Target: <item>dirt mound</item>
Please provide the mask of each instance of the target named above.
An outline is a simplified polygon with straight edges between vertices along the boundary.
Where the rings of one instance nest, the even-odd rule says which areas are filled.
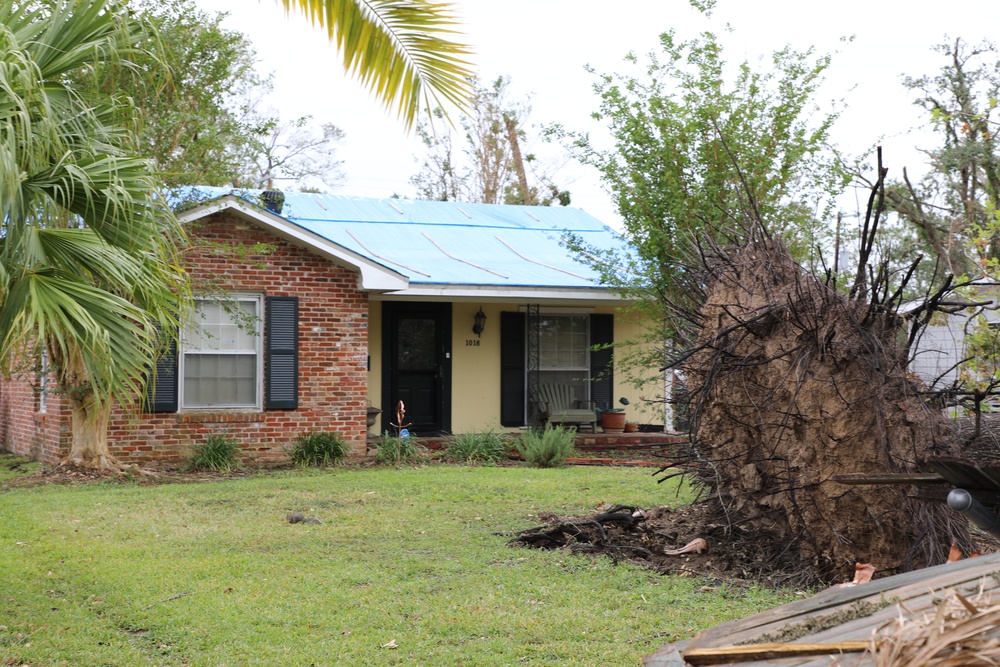
[[[755,242],[707,262],[699,340],[680,367],[687,377],[693,440],[686,461],[735,525],[777,541],[785,551],[783,559],[813,573],[821,581],[839,580],[859,562],[871,562],[881,571],[898,571],[944,562],[953,539],[966,550],[972,543],[963,521],[943,508],[907,498],[905,487],[871,486],[847,487],[831,480],[834,474],[916,471],[927,457],[956,453],[959,439],[943,414],[923,402],[921,382],[906,370],[906,353],[900,343],[901,321],[894,311],[873,301],[848,298],[802,270],[779,242]]]
[[[718,505],[703,502],[674,509],[665,507],[646,509],[618,505],[593,515],[578,517],[564,517],[552,514],[539,516],[545,524],[519,533],[508,542],[512,546],[567,550],[572,553],[605,555],[616,561],[630,561],[666,574],[696,575],[728,582],[760,582],[773,585],[794,585],[811,581],[810,574],[794,567],[785,567],[786,563],[774,549],[775,540],[765,539],[755,530],[729,525],[726,518],[717,514]]]

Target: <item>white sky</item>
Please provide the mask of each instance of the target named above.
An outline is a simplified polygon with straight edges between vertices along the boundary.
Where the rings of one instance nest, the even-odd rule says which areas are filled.
[[[835,143],[850,153],[859,153],[881,140],[890,177],[900,176],[903,165],[913,174],[921,172],[919,148],[933,146],[933,138],[925,132],[907,133],[924,121],[901,84],[901,75],[934,74],[945,62],[930,49],[948,36],[976,43],[1000,27],[1000,1],[969,0],[953,6],[925,0],[841,0],[821,2],[797,0],[720,0],[711,20],[692,9],[686,0],[622,0],[612,3],[589,0],[455,0],[468,41],[476,51],[474,59],[483,80],[509,74],[515,96],[531,95],[533,125],[554,122],[601,137],[602,129],[589,118],[598,106],[593,76],[583,70],[588,63],[599,73],[634,71],[622,59],[630,50],[642,55],[658,49],[658,34],[674,28],[680,39],[692,38],[707,29],[722,35],[729,24],[735,31],[724,36],[725,58],[730,63],[757,59],[787,45],[801,51],[814,46],[818,54],[836,52],[819,102],[843,99],[848,107],[832,133]],[[321,33],[300,16],[285,17],[276,0],[196,0],[205,11],[229,11],[228,27],[246,33],[259,53],[262,71],[276,73],[275,93],[270,102],[286,119],[308,114],[319,122],[333,122],[347,133],[338,152],[349,180],[334,193],[369,197],[412,196],[415,191],[408,181],[418,167],[419,141],[353,80],[343,75],[340,56]],[[572,192],[573,204],[615,227],[619,218],[595,171],[569,163],[557,174],[556,181]],[[840,38],[854,35],[854,42],[844,44]]]

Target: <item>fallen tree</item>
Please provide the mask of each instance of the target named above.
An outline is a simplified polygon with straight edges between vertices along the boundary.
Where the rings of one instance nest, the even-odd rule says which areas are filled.
[[[756,241],[712,261],[702,317],[703,327],[697,348],[680,364],[687,377],[692,419],[690,461],[722,512],[753,526],[783,551],[781,558],[795,558],[823,579],[839,576],[857,562],[873,562],[880,571],[908,569],[944,562],[953,540],[970,547],[965,522],[945,508],[907,498],[905,487],[865,486],[848,488],[830,479],[836,474],[915,471],[930,456],[956,452],[957,438],[945,415],[925,402],[920,381],[908,373],[900,334],[903,322],[896,313],[877,304],[841,295],[796,265],[778,241]]]
[[[794,261],[783,244],[752,223],[743,243],[703,251],[689,279],[701,287],[696,311],[683,313],[694,325],[690,345],[672,365],[686,377],[691,444],[675,463],[696,476],[723,521],[754,530],[772,546],[775,558],[798,563],[821,580],[841,579],[858,562],[872,562],[879,571],[899,571],[944,562],[953,541],[968,552],[972,545],[965,521],[945,508],[908,498],[906,486],[844,486],[830,479],[837,474],[916,472],[928,457],[958,453],[959,441],[953,424],[931,400],[920,380],[907,370],[907,323],[897,310],[910,269],[894,286],[885,265],[868,266],[881,208],[881,178],[874,188],[862,237],[861,264],[850,290],[837,291],[832,274],[812,276]]]

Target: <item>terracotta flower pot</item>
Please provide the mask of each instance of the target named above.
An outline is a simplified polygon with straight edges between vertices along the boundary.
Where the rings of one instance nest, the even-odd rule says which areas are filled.
[[[638,432],[638,423],[625,423],[624,428],[624,432],[629,433]]]
[[[624,411],[615,412],[611,411],[604,411],[601,415],[601,425],[604,432],[615,432],[619,433],[624,431],[626,416]]]

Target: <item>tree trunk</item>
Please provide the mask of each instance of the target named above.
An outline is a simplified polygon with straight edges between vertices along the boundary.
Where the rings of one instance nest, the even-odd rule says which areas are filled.
[[[111,401],[106,401],[99,406],[91,400],[89,405],[72,401],[71,419],[72,423],[72,442],[70,454],[63,460],[63,464],[69,464],[89,468],[118,470],[118,464],[108,449],[107,433],[111,410]]]
[[[533,205],[536,203],[530,193],[525,170],[519,146],[519,142],[517,130],[516,120],[510,116],[505,115],[504,119],[512,152],[513,161],[518,178],[519,187],[521,194],[521,200],[519,203],[526,205]]]
[[[71,342],[63,357],[63,350],[53,344],[48,346],[53,369],[62,390],[68,398],[71,406],[71,426],[72,440],[70,452],[61,464],[104,470],[119,470],[118,463],[111,454],[108,446],[107,435],[112,406],[111,397],[105,397],[99,401],[87,374],[79,348]]]

